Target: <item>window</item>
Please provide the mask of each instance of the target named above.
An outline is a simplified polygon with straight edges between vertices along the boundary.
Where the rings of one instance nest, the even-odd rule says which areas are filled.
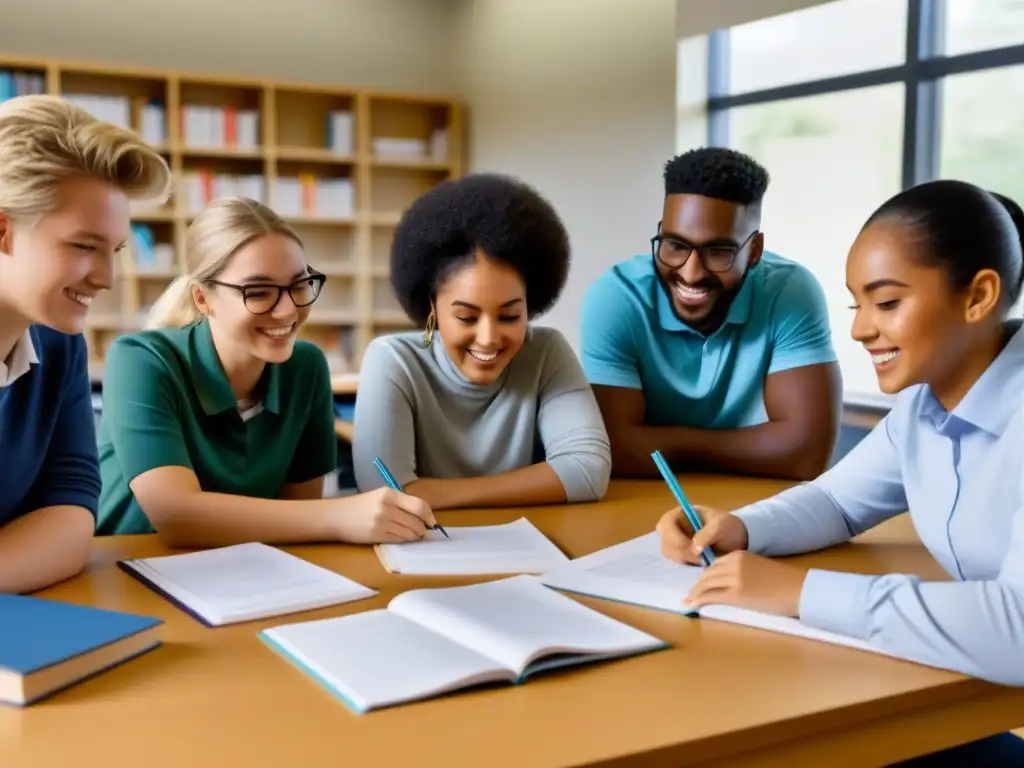
[[[734,27],[729,30],[727,93],[735,94],[765,89],[807,80],[809,72],[815,79],[843,75],[858,71],[901,65],[905,60],[907,7],[901,0],[858,0],[858,2],[832,2]]]
[[[771,173],[772,179],[762,212],[766,249],[809,266],[820,281],[828,299],[834,343],[843,366],[845,388],[852,391],[877,390],[873,369],[862,347],[850,338],[852,314],[848,309],[851,300],[845,288],[845,255],[865,220],[880,202],[900,190],[904,99],[902,83],[766,103],[730,110],[729,120],[730,145],[757,158]]]
[[[1024,0],[946,0],[943,4],[945,8],[944,31],[940,50],[947,56],[1004,47],[1024,43]]]
[[[942,113],[939,135],[940,147],[939,176],[966,180],[1024,203],[1024,65],[954,75],[945,79],[941,85]]]
[[[940,176],[964,179],[1024,202],[1024,0],[834,0],[806,9],[717,31],[708,36],[708,137],[711,144],[729,146],[751,154],[766,166],[773,177],[764,205],[765,248],[804,264],[817,276],[828,298],[834,339],[848,394],[878,394],[877,380],[863,350],[849,337],[852,318],[844,277],[847,251],[868,214],[899,189]]]

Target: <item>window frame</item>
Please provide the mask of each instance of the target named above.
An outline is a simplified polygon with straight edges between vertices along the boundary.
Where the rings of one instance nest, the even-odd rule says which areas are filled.
[[[907,0],[906,58],[903,64],[730,95],[728,91],[730,30],[726,28],[713,31],[708,35],[708,98],[707,103],[708,143],[713,146],[729,146],[729,111],[741,107],[896,83],[904,83],[904,129],[901,178],[904,189],[937,177],[940,159],[942,79],[948,76],[1024,64],[1024,44],[947,56],[942,55],[942,46],[945,36],[946,0]]]

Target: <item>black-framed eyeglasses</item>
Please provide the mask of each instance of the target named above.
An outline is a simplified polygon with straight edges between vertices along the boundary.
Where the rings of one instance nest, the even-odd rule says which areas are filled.
[[[288,285],[282,285],[267,283],[252,283],[240,285],[213,280],[204,281],[210,284],[235,290],[242,295],[244,305],[253,314],[260,315],[272,312],[280,302],[283,295],[287,292],[295,306],[299,308],[310,306],[318,299],[327,276],[310,268],[310,274]]]
[[[659,234],[651,238],[652,253],[655,259],[668,268],[675,269],[683,267],[692,253],[697,252],[704,267],[710,272],[726,272],[730,270],[736,257],[753,239],[760,230],[754,229],[743,242],[736,246],[723,244],[695,245],[675,236]]]

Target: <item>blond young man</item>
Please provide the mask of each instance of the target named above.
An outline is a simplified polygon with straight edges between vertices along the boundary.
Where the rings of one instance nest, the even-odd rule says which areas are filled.
[[[111,283],[113,266],[130,235],[129,199],[165,199],[172,179],[167,163],[132,132],[97,120],[71,103],[54,96],[34,95],[15,98],[0,104],[0,593],[32,592],[77,574],[85,567],[94,530],[100,487],[96,439],[83,331],[90,302]]]

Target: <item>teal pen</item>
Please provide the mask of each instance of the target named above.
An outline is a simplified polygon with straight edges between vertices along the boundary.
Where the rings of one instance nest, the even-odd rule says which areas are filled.
[[[670,468],[660,451],[654,451],[652,457],[662,476],[676,499],[691,525],[695,533],[703,527],[699,517],[687,499]],[[709,565],[716,559],[710,547],[706,547],[701,555],[705,565]]]
[[[385,481],[392,490],[402,492],[402,489],[384,463],[379,457],[375,457],[374,461],[374,465]],[[447,538],[451,538],[440,524],[435,524],[432,528],[442,533]]]

